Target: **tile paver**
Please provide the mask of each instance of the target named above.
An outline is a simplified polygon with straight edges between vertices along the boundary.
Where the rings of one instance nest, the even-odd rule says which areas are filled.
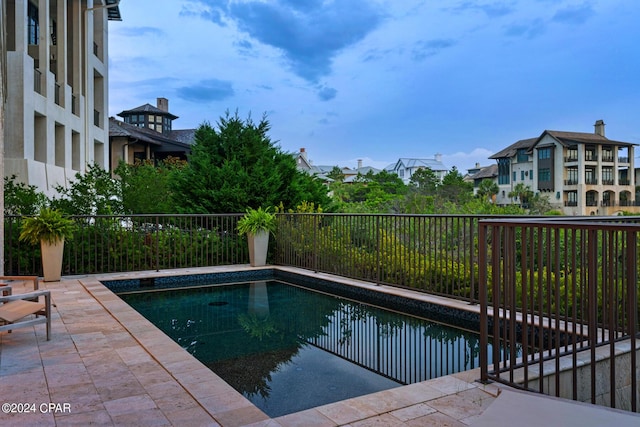
[[[0,392],[3,402],[70,403],[72,412],[59,413],[45,412],[14,414],[0,413],[0,425],[92,425],[183,426],[326,427],[345,425],[356,427],[395,426],[466,426],[483,420],[483,415],[505,387],[493,384],[483,385],[474,381],[479,374],[466,372],[339,402],[271,419],[99,283],[98,277],[64,278],[61,282],[42,283],[42,288],[51,290],[53,302],[52,331],[51,341],[46,341],[43,327],[39,325],[0,334]],[[182,274],[238,270],[237,266],[175,271]],[[144,272],[113,275],[109,278],[126,278],[161,273]]]

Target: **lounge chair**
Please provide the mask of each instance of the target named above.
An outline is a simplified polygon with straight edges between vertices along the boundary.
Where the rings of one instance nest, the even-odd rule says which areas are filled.
[[[50,291],[46,290],[38,290],[38,278],[34,276],[0,276],[0,281],[4,284],[0,288],[0,331],[10,331],[17,328],[35,325],[35,324],[46,323],[46,328],[47,340],[50,340],[51,320],[51,300]],[[5,282],[8,280],[32,280],[36,291],[12,295],[12,287]]]

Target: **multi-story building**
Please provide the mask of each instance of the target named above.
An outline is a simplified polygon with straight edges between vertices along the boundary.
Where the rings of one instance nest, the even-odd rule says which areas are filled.
[[[108,20],[121,20],[118,0],[1,0],[5,15],[1,26],[5,33],[7,93],[4,132],[5,158],[5,176],[15,175],[18,181],[37,186],[39,190],[49,195],[54,194],[56,185],[67,185],[76,173],[85,171],[88,165],[96,164],[108,169],[109,137],[108,101]]]
[[[510,196],[521,182],[534,193],[547,197],[552,207],[568,215],[611,215],[623,212],[640,212],[636,202],[634,167],[634,144],[628,142],[614,141],[605,137],[605,124],[601,119],[595,122],[595,133],[555,131],[545,130],[539,137],[521,140],[490,157],[497,160],[499,192],[495,201],[499,204],[520,203]]]

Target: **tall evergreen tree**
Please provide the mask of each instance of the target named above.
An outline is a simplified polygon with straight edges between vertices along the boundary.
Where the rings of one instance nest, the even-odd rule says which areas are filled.
[[[205,122],[196,130],[195,141],[187,166],[171,181],[178,210],[185,213],[222,213],[243,212],[249,207],[253,208],[282,205],[286,208],[294,207],[304,201],[322,205],[328,202],[327,190],[320,182],[309,175],[298,170],[293,156],[280,150],[269,138],[270,125],[265,116],[257,125],[249,116],[246,120],[241,119],[237,112],[233,115],[226,111],[225,116],[220,118],[216,128]]]

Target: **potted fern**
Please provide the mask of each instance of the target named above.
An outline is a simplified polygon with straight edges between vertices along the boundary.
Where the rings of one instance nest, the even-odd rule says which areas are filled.
[[[44,208],[36,216],[25,219],[22,225],[19,240],[31,244],[40,244],[44,279],[44,281],[59,281],[61,277],[64,243],[65,239],[71,239],[76,228],[74,221],[63,215],[60,211],[52,209]]]
[[[274,213],[269,212],[269,208],[265,209],[260,208],[256,209],[249,208],[244,215],[238,222],[237,229],[240,234],[246,234],[249,247],[250,265],[254,267],[257,266],[265,266],[266,260],[268,250],[269,234],[275,232],[276,226],[276,218]]]

